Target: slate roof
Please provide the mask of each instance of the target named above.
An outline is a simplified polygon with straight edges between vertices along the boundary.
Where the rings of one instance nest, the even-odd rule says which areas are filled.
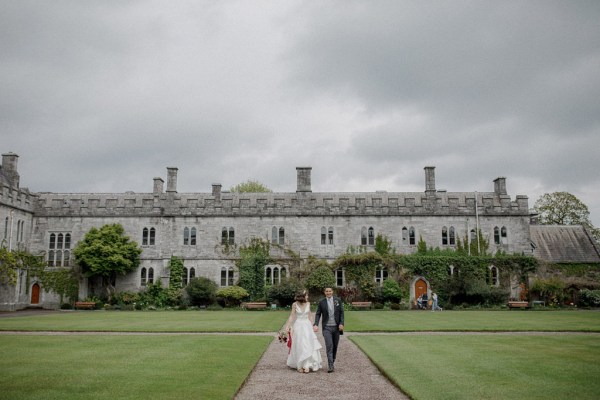
[[[548,225],[530,225],[530,234],[532,243],[535,247],[533,253],[536,258],[550,262],[559,263],[600,263],[600,249],[586,229],[582,226],[578,225],[570,226]]]

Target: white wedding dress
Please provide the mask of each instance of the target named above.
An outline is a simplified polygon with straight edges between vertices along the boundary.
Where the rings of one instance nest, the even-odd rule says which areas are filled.
[[[322,361],[320,350],[322,347],[318,340],[316,335],[313,330],[313,325],[310,319],[310,303],[306,303],[302,304],[294,303],[293,307],[296,309],[296,319],[292,328],[292,343],[287,360],[287,365],[292,368],[297,369],[308,369],[315,371],[320,370]]]

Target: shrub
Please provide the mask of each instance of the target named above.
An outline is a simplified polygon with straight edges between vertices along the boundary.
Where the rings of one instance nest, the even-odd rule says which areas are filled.
[[[292,280],[288,280],[274,286],[271,286],[268,290],[267,295],[269,302],[274,303],[276,302],[280,307],[285,307],[291,305],[294,301],[295,294],[299,291],[303,289],[302,285],[298,281]]]
[[[600,290],[596,290],[582,289],[579,293],[579,301],[582,306],[593,307],[600,307]]]
[[[402,291],[397,281],[392,279],[388,279],[383,282],[382,295],[384,302],[399,303],[402,298]]]
[[[358,289],[354,287],[345,287],[341,288],[337,288],[336,293],[337,291],[337,296],[341,298],[344,303],[352,303],[350,302],[355,301],[358,299],[359,293]]]
[[[213,281],[204,277],[198,277],[191,279],[185,289],[189,297],[190,304],[197,306],[206,306],[215,303],[216,299],[217,284]]]
[[[239,306],[242,300],[249,296],[248,292],[244,288],[237,286],[232,286],[220,289],[216,294],[217,298],[222,298],[226,307]]]

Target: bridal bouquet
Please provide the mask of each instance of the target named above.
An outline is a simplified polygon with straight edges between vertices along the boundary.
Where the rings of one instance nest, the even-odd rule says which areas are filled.
[[[283,331],[278,332],[278,336],[279,342],[287,343],[288,339],[288,333],[282,330]]]

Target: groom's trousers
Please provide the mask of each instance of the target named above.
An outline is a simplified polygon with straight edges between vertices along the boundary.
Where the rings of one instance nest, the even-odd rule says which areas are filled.
[[[337,350],[340,337],[339,327],[337,326],[324,326],[322,330],[325,343],[328,362],[328,366],[333,366],[334,362],[336,358]]]

